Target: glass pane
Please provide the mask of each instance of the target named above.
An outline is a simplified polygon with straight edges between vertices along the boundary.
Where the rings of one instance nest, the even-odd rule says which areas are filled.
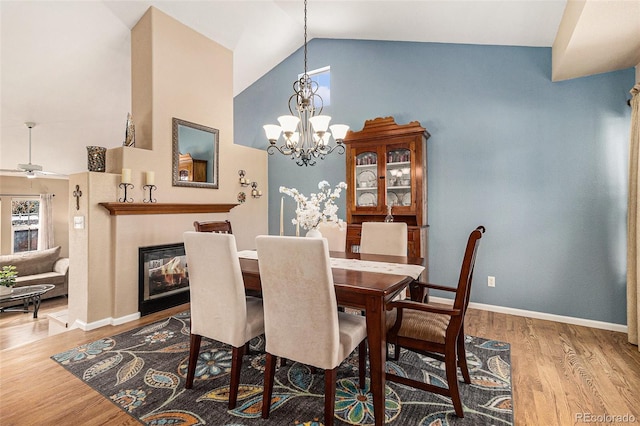
[[[377,204],[377,186],[378,182],[377,169],[377,154],[374,152],[363,152],[356,156],[355,176],[356,188],[355,187],[356,194],[355,198],[357,207],[376,206]]]
[[[386,170],[387,174],[386,178],[387,186],[387,197],[386,204],[393,206],[411,206],[411,191],[412,187],[411,176],[411,152],[407,149],[397,149],[388,152],[387,157]]]
[[[14,253],[30,251],[37,249],[38,233],[38,229],[27,229],[23,230],[18,230],[14,231]]]

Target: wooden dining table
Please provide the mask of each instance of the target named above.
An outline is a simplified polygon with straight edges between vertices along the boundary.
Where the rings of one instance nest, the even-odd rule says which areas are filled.
[[[414,281],[413,277],[375,272],[370,272],[347,269],[332,268],[336,297],[338,305],[366,311],[367,336],[370,362],[370,388],[373,398],[375,425],[383,425],[385,421],[385,394],[386,378],[385,373],[386,351],[386,303],[404,290]],[[418,265],[425,265],[424,259],[393,256],[335,252],[329,252],[332,258],[356,259],[369,261]],[[240,258],[240,264],[246,289],[257,291],[261,289],[258,261],[254,259]]]

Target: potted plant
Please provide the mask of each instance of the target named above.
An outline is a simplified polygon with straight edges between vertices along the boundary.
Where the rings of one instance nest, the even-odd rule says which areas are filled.
[[[17,275],[16,267],[12,265],[2,266],[2,268],[0,271],[0,295],[11,294],[12,290],[16,283],[16,279]]]

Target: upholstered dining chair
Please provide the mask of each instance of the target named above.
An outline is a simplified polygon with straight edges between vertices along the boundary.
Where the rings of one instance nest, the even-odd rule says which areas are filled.
[[[224,221],[194,221],[193,225],[196,232],[209,232],[220,233],[233,234],[232,229],[230,221],[226,220]]]
[[[228,408],[233,409],[236,405],[242,361],[248,343],[251,339],[264,333],[264,320],[262,299],[246,296],[234,235],[229,234],[204,233],[191,231],[183,233],[189,278],[191,322],[190,337],[190,351],[185,388],[192,389],[202,336],[230,345],[232,349],[232,362]]]
[[[407,224],[402,222],[363,222],[361,232],[360,253],[399,256],[407,256],[408,234]]]
[[[328,246],[330,251],[345,252],[346,244],[346,238],[347,226],[345,223],[325,222],[321,222],[318,226],[318,230],[321,232],[322,236],[328,240]]]
[[[361,231],[360,254],[372,254],[396,256],[407,256],[408,236],[408,228],[406,223],[400,222],[363,222]],[[398,300],[402,299],[402,292],[393,299]],[[362,314],[365,314],[363,310]]]
[[[430,392],[451,397],[456,415],[462,418],[464,414],[458,386],[457,370],[458,366],[466,383],[471,383],[470,377],[466,361],[466,354],[464,346],[464,318],[469,301],[474,268],[479,242],[486,228],[479,225],[469,236],[462,262],[457,288],[425,283],[413,283],[427,287],[456,293],[452,306],[431,304],[407,300],[390,302],[386,309],[395,311],[396,321],[390,323],[387,315],[388,325],[392,325],[387,334],[387,341],[395,345],[394,359],[398,359],[401,348],[406,348],[444,362],[448,389],[390,373],[386,375],[387,380]]]
[[[257,236],[256,242],[265,313],[266,362],[262,411],[262,418],[269,418],[277,356],[325,370],[325,398],[324,425],[332,425],[334,416],[337,367],[355,348],[359,347],[359,384],[362,389],[365,385],[366,340],[366,321],[364,317],[338,312],[327,241],[323,239],[270,236]]]

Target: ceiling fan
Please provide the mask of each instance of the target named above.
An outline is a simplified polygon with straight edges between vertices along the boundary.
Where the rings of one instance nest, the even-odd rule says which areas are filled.
[[[25,124],[29,130],[29,160],[27,164],[18,164],[16,169],[0,169],[0,172],[18,173],[22,174],[28,178],[34,178],[39,175],[56,176],[63,177],[67,176],[67,175],[54,172],[44,171],[42,166],[31,162],[31,129],[37,124],[33,122],[25,122]]]

